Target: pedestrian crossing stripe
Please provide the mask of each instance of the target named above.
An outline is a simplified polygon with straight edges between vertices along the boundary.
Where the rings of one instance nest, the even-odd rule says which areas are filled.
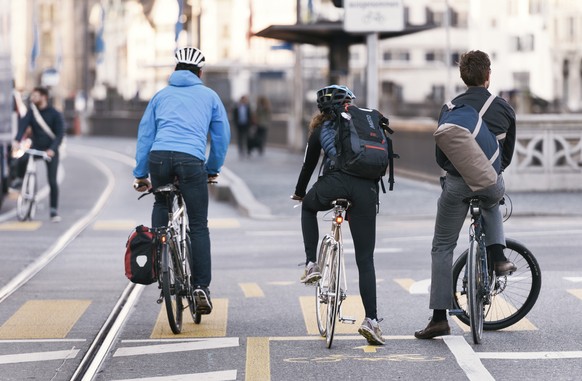
[[[238,337],[209,338],[205,339],[189,340],[181,342],[164,343],[151,345],[124,347],[117,349],[113,355],[113,357],[120,357],[155,354],[168,353],[172,353],[188,351],[213,349],[235,347],[239,347],[239,341]]]
[[[0,231],[35,231],[39,229],[42,225],[42,221],[24,221],[20,222],[13,221],[9,222],[5,222],[0,224]]]
[[[68,350],[54,351],[23,353],[7,355],[0,355],[0,365],[42,361],[63,360],[71,359],[76,357],[80,350],[75,348]]]
[[[91,300],[29,300],[18,309],[15,314],[0,327],[0,339],[34,339],[65,338],[69,332],[91,303]]]
[[[239,285],[243,292],[246,298],[260,298],[265,297],[265,294],[257,283],[239,283]]]
[[[233,381],[237,379],[237,370],[226,370],[224,371],[218,371],[199,373],[162,376],[143,378],[134,379],[112,380],[115,381],[198,381]]]
[[[570,292],[569,293],[582,300],[582,289],[570,289],[566,291]]]
[[[211,314],[207,315],[202,315],[202,319],[200,324],[195,324],[190,313],[189,307],[183,311],[183,320],[181,333],[177,335],[172,332],[169,326],[165,305],[163,303],[150,338],[155,339],[189,337],[195,338],[216,337],[222,337],[226,336],[228,309],[228,299],[222,298],[212,298],[213,309]]]

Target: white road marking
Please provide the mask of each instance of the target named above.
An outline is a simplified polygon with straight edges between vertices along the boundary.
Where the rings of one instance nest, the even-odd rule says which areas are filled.
[[[519,360],[553,359],[575,359],[582,358],[582,351],[559,351],[557,352],[482,352],[478,353],[479,358],[484,359],[496,359]]]
[[[69,350],[41,352],[25,353],[9,355],[0,355],[0,364],[9,364],[29,362],[47,361],[54,360],[63,360],[72,358],[76,357],[79,351],[78,349],[73,349]]]
[[[430,279],[426,279],[414,282],[411,286],[409,290],[410,294],[417,295],[419,295],[428,294],[430,289],[431,283],[431,279],[429,278]]]
[[[155,377],[133,379],[113,380],[116,381],[227,381],[236,380],[237,374],[237,370],[227,370],[225,371],[221,371],[202,373],[188,374],[167,376]]]
[[[465,373],[469,380],[482,381],[496,381],[483,365],[479,357],[465,340],[462,336],[445,336],[442,338],[455,358],[458,364]]]
[[[189,341],[181,343],[152,345],[121,348],[117,349],[113,356],[114,357],[143,355],[178,352],[200,350],[215,349],[220,348],[235,347],[239,347],[239,337],[233,338],[222,338],[202,339],[194,341]]]
[[[568,281],[577,283],[582,282],[582,277],[564,277],[565,280],[569,280]]]

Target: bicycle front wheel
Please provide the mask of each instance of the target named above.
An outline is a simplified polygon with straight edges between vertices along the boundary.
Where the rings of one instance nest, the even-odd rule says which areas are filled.
[[[321,242],[319,253],[317,258],[321,273],[321,277],[316,286],[315,296],[316,308],[316,318],[319,332],[322,337],[325,337],[327,333],[328,309],[328,297],[330,285],[330,267],[326,261],[333,246],[330,237],[326,235]]]
[[[32,173],[27,173],[24,177],[21,190],[17,202],[17,218],[21,221],[34,218],[35,210],[36,212],[35,198],[37,186],[36,174]]]
[[[480,250],[479,243],[473,238],[470,243],[469,252],[467,259],[467,296],[470,325],[474,343],[479,344],[481,343],[483,328],[483,289],[484,285],[482,261],[480,257]]]
[[[177,267],[181,264],[177,262],[173,251],[169,244],[164,244],[162,251],[162,290],[169,324],[171,329],[174,334],[178,334],[181,332],[182,324],[183,301],[178,289],[177,280],[179,277],[176,272]]]
[[[328,261],[330,264],[330,279],[328,297],[328,312],[326,342],[328,348],[331,348],[333,340],[335,328],[337,321],[337,317],[341,300],[340,278],[341,272],[341,263],[340,263],[342,252],[342,246],[340,243],[336,243],[335,247],[329,252]]]
[[[491,297],[491,304],[486,307],[483,326],[485,330],[497,330],[509,327],[522,319],[533,307],[539,295],[541,287],[541,273],[539,265],[532,253],[522,244],[516,240],[506,239],[506,248],[504,252],[508,260],[516,264],[517,270],[511,275],[494,278],[493,291]],[[464,323],[469,324],[467,309],[466,286],[467,281],[463,276],[468,254],[468,249],[459,256],[453,267],[453,283],[455,288],[453,301],[455,309],[461,309],[466,312],[457,317]]]

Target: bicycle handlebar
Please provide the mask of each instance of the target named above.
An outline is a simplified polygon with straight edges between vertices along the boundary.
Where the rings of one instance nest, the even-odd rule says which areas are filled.
[[[28,149],[24,152],[32,156],[39,157],[40,157],[47,161],[51,161],[51,157],[45,152],[47,151],[43,151],[35,149]]]
[[[159,191],[163,188],[170,186],[172,186],[170,188],[162,190],[165,191],[170,191],[174,192],[180,189],[173,184],[168,184],[155,189],[151,188],[146,191],[141,195],[138,198],[138,200],[148,195]],[[211,178],[208,178],[207,183],[207,184],[214,185],[212,184],[217,184],[218,182],[215,177]],[[136,183],[137,184],[133,184],[135,189],[141,185]]]

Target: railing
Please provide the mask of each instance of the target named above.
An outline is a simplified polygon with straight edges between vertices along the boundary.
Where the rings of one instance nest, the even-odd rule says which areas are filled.
[[[505,176],[506,185],[508,190],[530,191],[545,191],[552,190],[567,191],[582,190],[582,115],[542,114],[537,115],[518,115],[516,148],[511,166],[507,170]]]
[[[512,163],[504,173],[507,191],[582,191],[582,115],[542,114],[534,115],[517,115],[517,138],[515,151]],[[436,167],[434,155],[434,140],[432,134],[436,128],[436,120],[399,120],[395,119],[390,122],[396,132],[393,137],[396,151],[402,156],[396,163],[398,169],[403,170],[415,177],[437,182],[440,170]]]

